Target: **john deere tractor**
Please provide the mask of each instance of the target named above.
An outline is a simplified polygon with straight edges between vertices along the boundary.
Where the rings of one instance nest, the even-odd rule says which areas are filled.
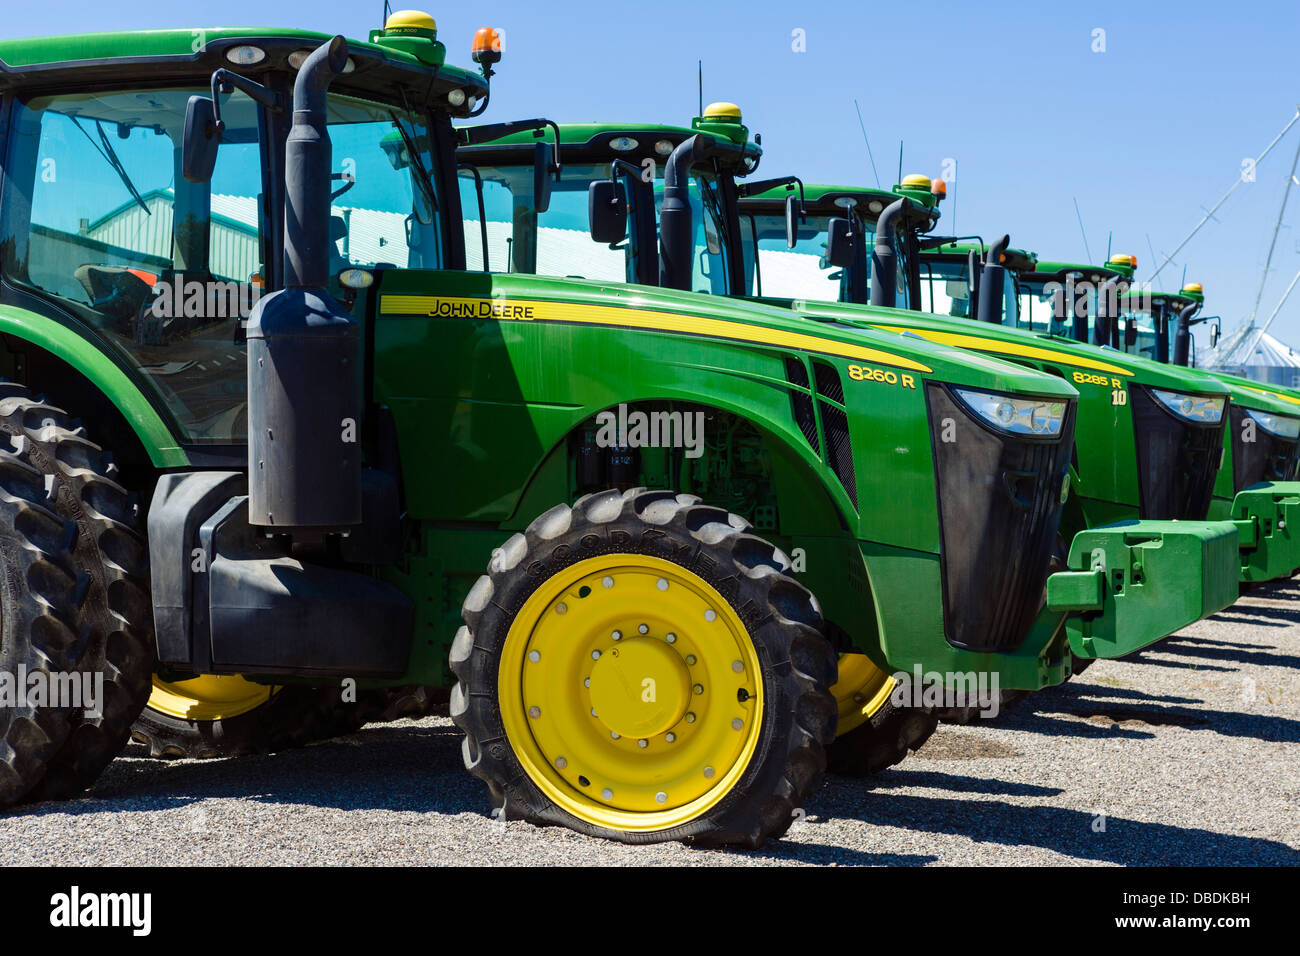
[[[911,176],[891,194],[864,188],[803,186],[818,201],[807,204],[810,254],[771,248],[783,225],[789,187],[742,200],[742,238],[759,253],[752,274],[764,299],[798,296],[798,287],[779,276],[820,273],[822,286],[843,301],[909,306],[951,318],[895,322],[889,327],[1025,361],[1070,379],[1082,390],[1074,480],[1081,512],[1065,519],[1067,527],[1093,526],[1135,515],[1236,521],[1240,536],[1239,575],[1243,583],[1289,575],[1300,563],[1300,538],[1292,540],[1287,518],[1299,500],[1300,486],[1292,484],[1294,446],[1284,435],[1300,426],[1296,405],[1249,382],[1183,369],[1166,379],[1167,365],[1093,347],[1136,340],[1135,321],[1119,316],[1147,300],[1126,290],[1137,261],[1118,255],[1105,267],[1040,261],[1035,253],[1010,248],[1008,238],[991,245],[924,235],[939,193],[924,176]],[[1227,391],[1231,399],[1214,434],[1158,398]],[[1133,397],[1131,432],[1115,431]],[[1098,399],[1096,420],[1086,414],[1090,396]],[[796,303],[796,309],[826,314],[824,308]],[[952,319],[981,319],[975,330]]]
[[[482,112],[499,49],[490,30],[475,38],[479,74],[449,66],[431,17],[402,11],[363,42],[291,29],[162,30],[1,42],[0,357],[7,377],[0,411],[11,442],[0,456],[4,668],[104,677],[103,706],[87,711],[33,696],[0,704],[0,803],[69,794],[91,784],[124,743],[157,681],[179,690],[178,719],[193,717],[189,702],[233,698],[230,720],[296,692],[334,708],[381,686],[448,686],[466,763],[506,815],[632,842],[673,839],[754,845],[784,832],[819,779],[836,723],[836,650],[866,663],[883,695],[897,670],[935,672],[946,688],[981,672],[1027,690],[1062,681],[1071,669],[1071,634],[1086,627],[1101,652],[1138,643],[1232,599],[1216,586],[1234,550],[1211,526],[1190,551],[1168,525],[1135,525],[1093,533],[1091,566],[1049,576],[1075,419],[1076,389],[1057,377],[900,336],[812,324],[787,310],[668,289],[467,269],[456,150],[471,140],[451,124]],[[1189,577],[1201,586],[1127,588],[1127,557],[1164,538],[1146,580]],[[546,182],[562,160],[552,142],[534,150],[534,182]]]
[[[1300,394],[1216,371],[1210,373],[1231,395],[1223,463],[1215,479],[1207,515],[1214,520],[1234,520],[1240,532],[1240,582],[1244,585],[1292,575],[1300,565],[1300,535],[1293,535],[1291,525],[1300,518]],[[1034,261],[1032,267],[1018,270],[1019,323],[1086,342],[1108,345],[1176,366],[1189,367],[1192,354],[1191,328],[1204,301],[1200,284],[1191,284],[1178,295],[1150,291],[1130,285],[1138,261],[1131,255],[1116,254],[1104,266]]]
[[[1018,362],[1036,363],[1059,379],[1109,384],[1105,392],[1089,388],[1086,425],[1090,447],[1074,452],[1089,462],[1087,500],[1071,494],[1061,537],[1049,557],[1055,567],[1128,569],[1106,579],[1126,599],[1185,594],[1183,580],[1198,579],[1215,597],[1165,617],[1162,612],[1147,619],[1153,630],[1130,644],[1081,627],[1072,646],[1080,661],[1130,652],[1213,610],[1223,594],[1235,590],[1235,568],[1186,579],[1171,564],[1163,585],[1150,576],[1154,556],[1195,565],[1233,535],[1228,524],[1186,520],[1202,519],[1222,445],[1225,390],[1212,380],[1141,361],[1122,368],[1097,350],[1065,341],[1051,349],[1025,333],[991,328],[987,337],[970,335],[971,325],[900,310],[832,304],[841,297],[866,296],[868,288],[916,289],[916,283],[899,255],[871,271],[864,241],[877,219],[929,229],[936,217],[930,181],[912,178],[896,192],[859,197],[849,188],[802,185],[795,177],[758,183],[734,181],[756,169],[760,153],[732,104],[714,104],[688,128],[646,124],[560,124],[558,134],[565,158],[563,176],[549,188],[549,209],[537,209],[531,156],[541,132],[512,132],[494,143],[481,136],[460,151],[467,208],[482,208],[484,226],[467,223],[467,245],[481,244],[481,261],[494,262],[507,257],[538,272],[566,273],[691,291],[743,295],[763,274],[762,298],[808,320],[804,328],[911,331],[914,337],[947,337],[951,344]],[[833,766],[873,771],[893,761],[834,759],[838,750],[860,754],[883,727],[897,740],[899,715],[882,709],[881,699],[843,679],[837,687],[842,735],[832,752]],[[1147,461],[1145,493],[1139,489],[1139,445],[1127,404],[1128,380],[1141,381],[1140,397],[1154,414],[1150,437],[1165,442],[1174,470]],[[1116,534],[1118,528],[1152,528],[1155,536],[1131,535],[1112,556],[1086,544],[1096,535]],[[998,308],[1015,305],[1014,278],[1003,266],[996,285]],[[1139,518],[1142,493],[1152,497],[1150,518],[1179,520],[1178,524],[1116,526]],[[755,258],[752,248],[771,236],[783,247]],[[846,260],[832,264],[826,258],[847,241],[853,247]],[[875,381],[871,368],[849,369],[851,380]],[[843,226],[846,214],[855,218],[832,242],[829,223]],[[888,678],[871,674],[869,688],[888,686]],[[1060,591],[1058,601],[1092,600]],[[888,749],[894,760],[906,746]]]

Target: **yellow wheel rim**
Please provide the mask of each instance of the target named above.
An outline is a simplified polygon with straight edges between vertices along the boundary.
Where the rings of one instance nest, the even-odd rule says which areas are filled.
[[[183,681],[167,682],[154,675],[152,690],[148,704],[149,708],[173,717],[193,721],[212,721],[231,718],[250,712],[268,701],[279,688],[251,682],[239,676],[206,675]]]
[[[836,700],[838,712],[837,737],[864,724],[885,705],[897,683],[893,677],[875,665],[867,655],[858,653],[847,653],[839,656],[837,681],[830,689]]]
[[[580,561],[544,583],[524,604],[508,633],[499,666],[498,691],[506,734],[526,773],[551,801],[580,820],[611,829],[643,832],[667,829],[696,819],[728,794],[745,771],[760,739],[764,702],[760,664],[748,632],[730,605],[704,580],[671,562],[641,555],[615,554]]]

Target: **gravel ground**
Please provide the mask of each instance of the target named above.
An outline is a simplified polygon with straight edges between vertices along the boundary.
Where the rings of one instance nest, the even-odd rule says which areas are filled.
[[[277,755],[208,761],[157,762],[133,744],[84,799],[36,805],[0,819],[0,864],[568,864],[823,865],[1300,864],[1300,578],[1257,589],[1226,611],[1125,662],[1098,662],[1072,683],[1038,694],[990,726],[944,728],[903,765],[868,781],[831,777],[786,839],[751,853],[698,851],[675,845],[629,847],[520,823],[500,824],[488,817],[485,789],[461,769],[458,733],[446,717],[373,726],[347,738]]]

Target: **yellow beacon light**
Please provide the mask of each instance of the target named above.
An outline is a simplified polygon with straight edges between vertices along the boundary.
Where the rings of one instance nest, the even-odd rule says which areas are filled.
[[[721,101],[710,104],[704,109],[703,117],[707,119],[719,119],[740,122],[742,118],[742,113],[739,106],[730,102]]]

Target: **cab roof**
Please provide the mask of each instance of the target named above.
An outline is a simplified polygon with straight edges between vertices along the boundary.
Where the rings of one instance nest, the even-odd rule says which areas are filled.
[[[146,75],[162,82],[175,77],[190,77],[222,67],[253,77],[274,69],[293,71],[287,59],[292,52],[314,49],[333,35],[304,30],[257,27],[191,28],[84,33],[0,40],[0,89],[33,82],[74,82],[83,86]],[[379,43],[348,39],[348,51],[354,68],[345,75],[344,85],[381,90],[393,84],[393,69],[410,74],[411,85],[420,89],[414,101],[438,106],[452,115],[468,115],[471,106],[452,107],[445,98],[448,91],[458,87],[469,98],[481,99],[488,92],[486,80],[477,72],[439,63],[444,47],[432,40],[428,61],[408,51]],[[239,46],[255,46],[266,54],[257,64],[239,64],[228,58],[228,51]]]

